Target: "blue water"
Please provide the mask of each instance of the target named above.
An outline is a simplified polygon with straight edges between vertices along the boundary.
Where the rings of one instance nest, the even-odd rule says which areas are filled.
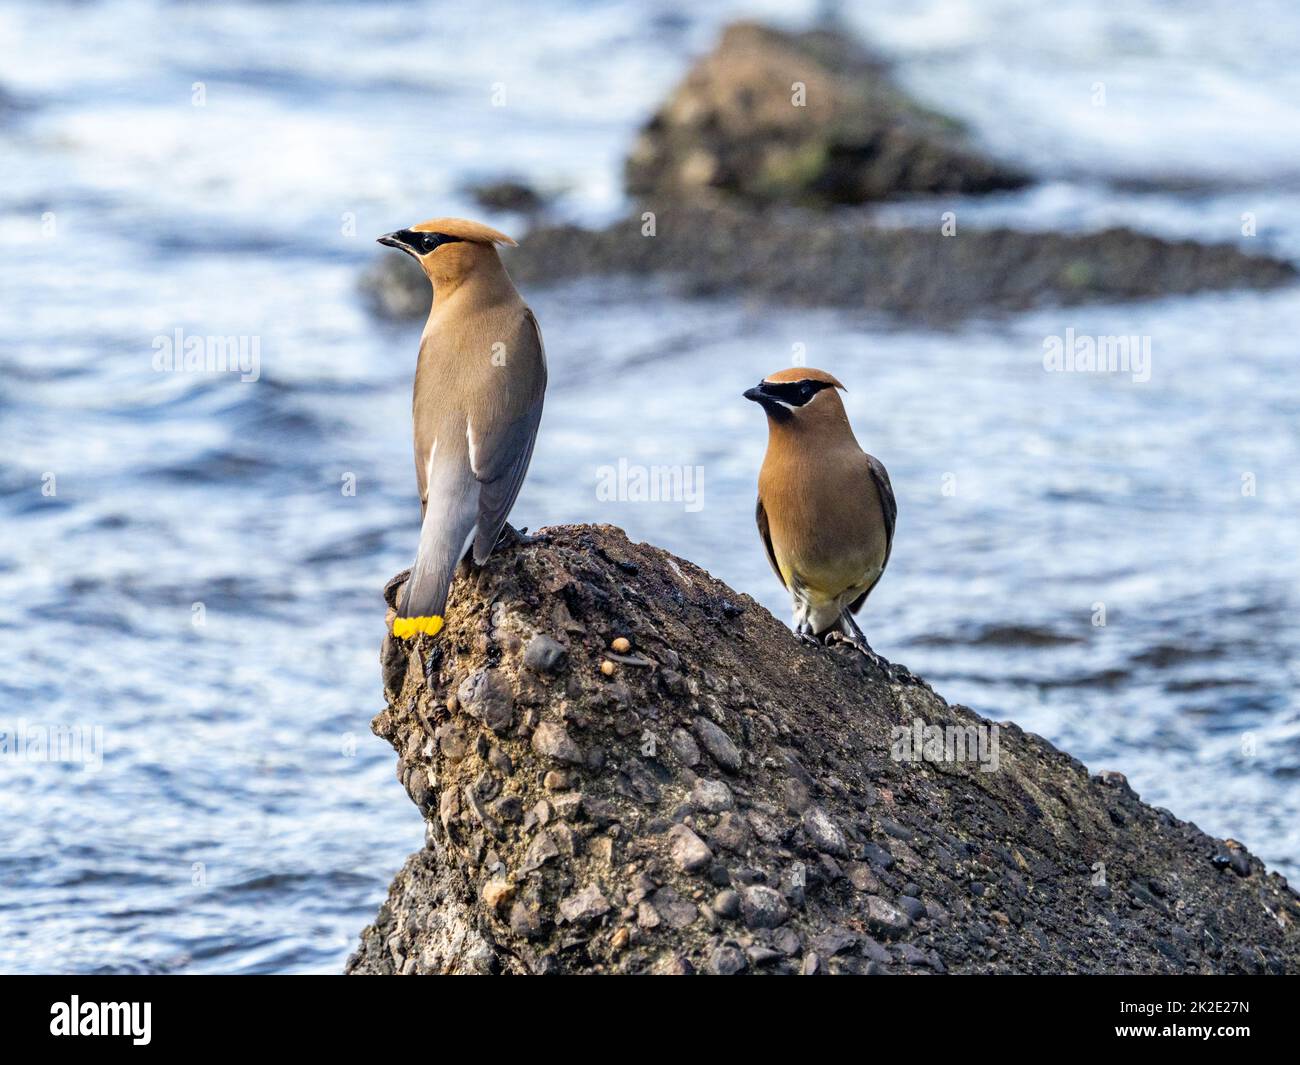
[[[381,583],[410,562],[418,521],[407,425],[418,326],[376,322],[355,291],[378,234],[435,214],[483,214],[461,191],[466,180],[513,171],[557,192],[559,216],[595,222],[622,208],[618,167],[637,126],[733,9],[797,20],[801,5],[569,4],[540,20],[526,4],[206,5],[128,0],[100,3],[0,3],[0,310],[0,516],[0,731],[66,725],[102,747],[102,766],[0,757],[0,971],[337,972],[422,828],[368,722],[380,705]],[[863,619],[875,647],[926,675],[946,697],[1042,733],[1095,768],[1123,770],[1143,797],[1247,845],[1285,873],[1300,873],[1300,620],[1300,367],[1300,290],[1226,294],[1000,317],[923,331],[855,312],[774,309],[740,299],[680,301],[617,279],[528,291],[546,335],[552,382],[540,442],[515,515],[521,525],[606,520],[691,558],[785,617],[787,610],[752,531],[753,484],[765,440],[760,414],[738,394],[804,344],[808,361],[839,374],[860,440],[889,466],[901,505],[895,556]],[[1300,78],[1286,50],[1300,26],[1293,8],[1201,3],[1186,11],[1152,0],[1106,14],[1095,4],[952,3],[854,6],[853,19],[895,57],[909,87],[1046,180],[1013,197],[888,207],[884,222],[927,222],[954,208],[962,222],[1080,230],[1121,223],[1300,257],[1300,179],[1290,130],[1300,127]],[[1151,337],[1151,377],[1044,373],[1043,339],[1074,332]],[[702,467],[702,507],[600,500],[597,470],[620,461]],[[154,370],[155,338],[182,335],[256,338],[258,377]],[[1257,237],[1241,236],[1242,214],[1256,215]],[[518,233],[518,218],[485,218]]]

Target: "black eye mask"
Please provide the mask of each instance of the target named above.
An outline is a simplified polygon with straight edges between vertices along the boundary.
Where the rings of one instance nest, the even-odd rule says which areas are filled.
[[[786,403],[793,407],[798,407],[806,404],[819,392],[827,388],[834,387],[828,382],[813,380],[803,380],[794,382],[778,383],[764,382],[760,387],[762,392],[773,399]]]
[[[443,233],[427,232],[403,231],[403,235],[409,237],[409,244],[422,255],[431,252],[443,244],[461,242],[462,238],[452,236]]]
[[[408,229],[403,229],[378,238],[379,243],[396,248],[418,258],[428,254],[444,244],[461,242],[462,238],[436,232],[421,232]]]

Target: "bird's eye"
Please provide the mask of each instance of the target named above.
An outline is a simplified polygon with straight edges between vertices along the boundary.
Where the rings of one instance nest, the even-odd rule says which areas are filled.
[[[423,251],[426,253],[432,251],[437,245],[437,241],[435,237],[431,235],[424,235],[421,242]]]
[[[808,383],[804,383],[801,387],[801,395],[806,399],[804,400],[810,399],[813,394],[813,389],[812,385]]]

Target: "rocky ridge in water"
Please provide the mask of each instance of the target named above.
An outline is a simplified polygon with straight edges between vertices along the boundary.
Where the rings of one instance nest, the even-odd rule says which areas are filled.
[[[944,237],[938,224],[931,230],[878,227],[859,217],[830,218],[795,210],[759,219],[728,204],[706,208],[678,203],[658,210],[654,237],[643,236],[638,216],[596,231],[570,226],[538,228],[502,257],[512,275],[522,286],[540,286],[567,278],[628,275],[661,278],[680,294],[698,296],[737,294],[795,306],[833,306],[881,311],[920,321],[947,322],[995,311],[1017,311],[1041,306],[1137,299],[1242,287],[1269,288],[1295,283],[1296,270],[1284,261],[1246,254],[1231,246],[1168,240],[1122,228],[1084,234],[1057,234],[1003,229],[963,229],[956,237]],[[387,317],[425,317],[431,303],[429,282],[411,260],[394,255],[381,260],[362,280],[371,305]]]

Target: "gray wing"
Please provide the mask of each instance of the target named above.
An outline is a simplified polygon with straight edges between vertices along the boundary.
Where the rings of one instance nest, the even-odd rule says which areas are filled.
[[[882,571],[887,566],[892,549],[897,515],[897,504],[888,473],[882,463],[868,453],[867,458],[871,474],[880,497],[886,532],[886,548]]]
[[[868,467],[880,499],[886,538],[885,554],[881,567],[880,573],[870,587],[859,596],[850,606],[850,612],[857,613],[885,571],[891,554],[897,516],[897,504],[888,473],[882,463],[872,455],[867,454]]]
[[[762,542],[769,562],[773,570],[784,586],[785,580],[778,566],[771,539],[766,512],[761,497],[759,497],[756,504],[756,521]]]
[[[481,488],[479,499],[477,532],[474,541],[474,559],[477,564],[484,563],[495,545],[524,480],[530,461],[542,412],[546,379],[544,347],[539,327],[531,310],[525,309],[521,331],[520,344],[535,345],[536,366],[529,397],[516,417],[507,421],[488,438],[478,442],[477,452],[491,457],[486,467],[476,472]]]

